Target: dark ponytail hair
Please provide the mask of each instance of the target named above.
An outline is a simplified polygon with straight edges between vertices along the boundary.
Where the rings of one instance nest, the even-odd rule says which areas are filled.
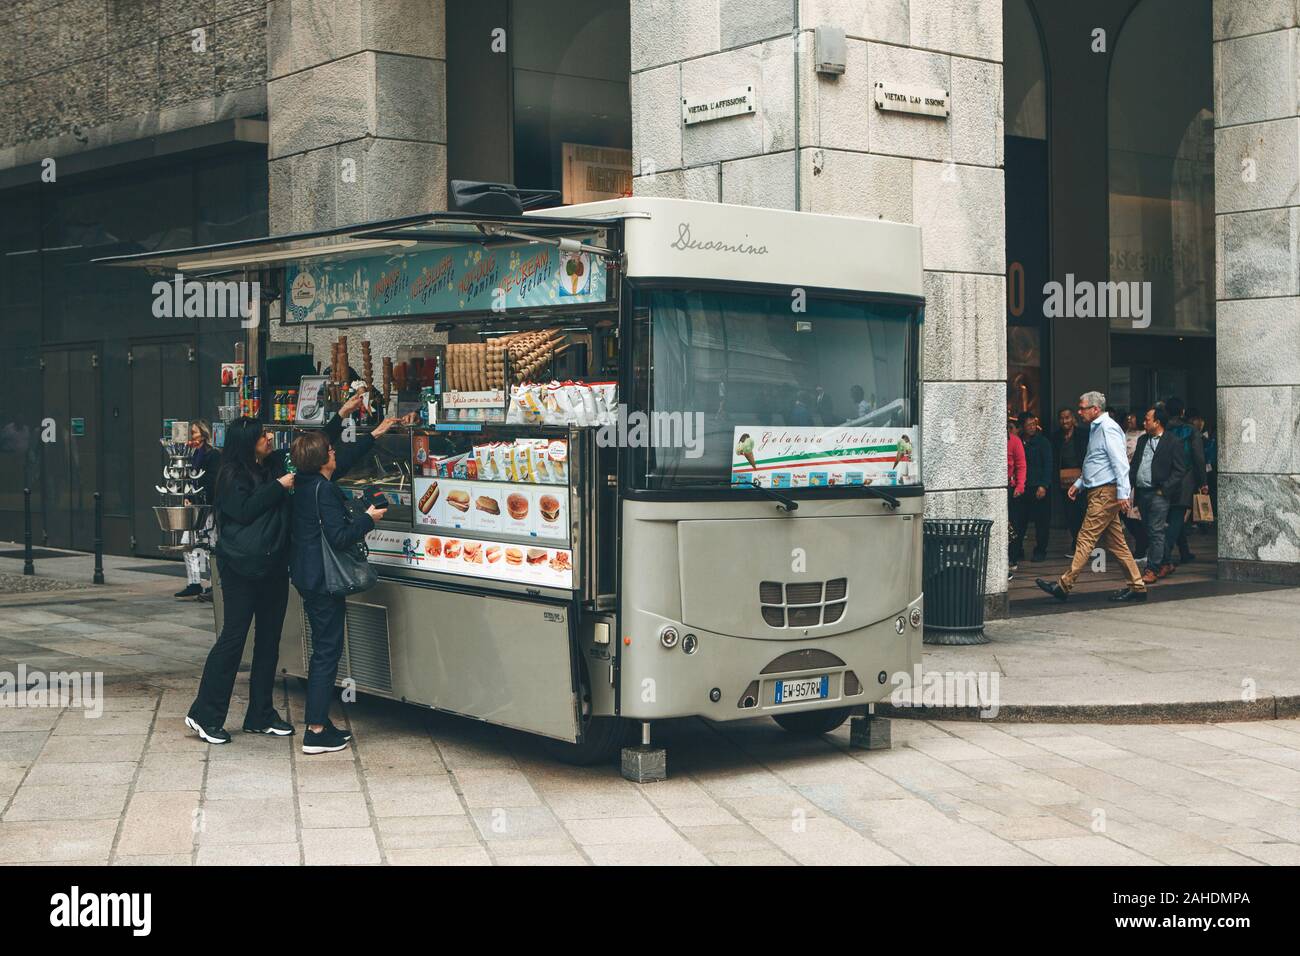
[[[255,486],[269,478],[267,470],[257,462],[256,445],[266,430],[258,419],[249,417],[239,417],[227,425],[220,467],[215,488],[215,497],[219,497],[233,482],[241,482]]]

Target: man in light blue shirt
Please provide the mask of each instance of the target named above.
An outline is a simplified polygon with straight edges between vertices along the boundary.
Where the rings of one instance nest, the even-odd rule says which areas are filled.
[[[1076,540],[1076,547],[1070,568],[1055,582],[1037,578],[1038,586],[1062,602],[1066,600],[1083,568],[1088,565],[1098,540],[1119,561],[1129,580],[1129,587],[1110,595],[1111,601],[1145,601],[1147,596],[1146,586],[1128,547],[1120,515],[1129,513],[1132,498],[1125,435],[1122,428],[1105,412],[1106,400],[1102,393],[1093,391],[1080,396],[1077,415],[1090,426],[1088,445],[1080,476],[1068,490],[1068,497],[1074,501],[1081,492],[1087,496],[1087,510]]]

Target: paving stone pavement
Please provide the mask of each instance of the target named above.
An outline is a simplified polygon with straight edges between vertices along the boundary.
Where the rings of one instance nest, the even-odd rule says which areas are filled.
[[[293,741],[236,734],[231,745],[208,748],[182,725],[211,636],[211,607],[172,601],[173,579],[163,578],[118,596],[0,606],[0,669],[101,670],[106,680],[103,716],[88,719],[79,709],[0,708],[0,863],[177,864],[890,864],[1300,864],[1300,720],[1207,724],[1038,724],[896,720],[891,752],[849,750],[847,728],[820,739],[795,738],[765,719],[720,725],[692,719],[657,726],[657,739],[668,748],[670,780],[644,787],[624,781],[614,766],[576,768],[552,762],[528,735],[376,699],[338,706],[335,721],[352,727],[356,746],[341,753],[306,758]],[[296,680],[277,684],[278,705],[300,726],[303,700]],[[242,677],[227,725],[238,730],[244,710]]]

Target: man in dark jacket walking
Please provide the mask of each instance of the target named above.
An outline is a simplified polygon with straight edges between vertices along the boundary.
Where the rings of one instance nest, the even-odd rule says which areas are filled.
[[[351,736],[334,726],[329,718],[329,705],[344,641],[345,597],[327,592],[322,547],[324,543],[336,551],[346,551],[365,538],[386,511],[372,504],[361,514],[353,514],[335,481],[369,452],[375,440],[398,422],[396,418],[386,418],[368,435],[358,435],[355,441],[332,444],[322,432],[309,432],[294,440],[290,454],[298,473],[294,498],[290,566],[292,581],[300,593],[311,628],[312,652],[308,668],[303,753],[314,754],[343,750]]]
[[[1032,561],[1040,562],[1045,559],[1049,540],[1051,499],[1050,490],[1053,486],[1053,452],[1050,441],[1042,434],[1040,420],[1031,412],[1023,412],[1018,419],[1026,461],[1026,476],[1024,493],[1019,500],[1019,510],[1013,516],[1015,522],[1012,563],[1018,563],[1023,557],[1023,546],[1029,525],[1032,521],[1035,531],[1035,544],[1032,554]]]
[[[1180,496],[1186,476],[1182,444],[1165,428],[1169,418],[1163,408],[1156,407],[1148,410],[1143,425],[1146,432],[1138,440],[1130,466],[1130,478],[1148,540],[1148,559],[1142,580],[1149,585],[1171,574],[1174,566],[1163,558],[1168,552],[1166,535],[1171,502]]]

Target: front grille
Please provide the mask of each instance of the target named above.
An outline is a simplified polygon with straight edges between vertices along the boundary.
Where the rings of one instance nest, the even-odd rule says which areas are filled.
[[[819,625],[821,617],[821,606],[815,606],[788,608],[788,626],[793,627],[810,627]]]
[[[822,581],[812,583],[786,584],[786,604],[791,605],[807,605],[820,603],[822,599]]]
[[[774,628],[805,628],[834,623],[844,617],[847,601],[847,578],[837,578],[826,581],[805,581],[785,583],[765,580],[759,584],[760,614],[767,625]]]
[[[360,688],[391,692],[392,687],[387,610],[385,606],[349,603],[346,606],[346,638],[351,676]]]

